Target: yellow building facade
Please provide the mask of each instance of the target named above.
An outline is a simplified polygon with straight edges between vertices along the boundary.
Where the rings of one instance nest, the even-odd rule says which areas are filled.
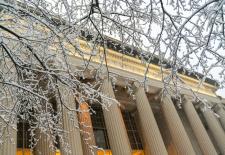
[[[113,88],[110,79],[103,77],[102,92],[119,101],[121,106],[116,105],[111,105],[108,111],[103,110],[98,105],[95,109],[98,115],[92,115],[88,112],[80,113],[77,114],[77,120],[91,127],[87,129],[80,126],[81,130],[89,132],[93,137],[88,143],[99,146],[105,150],[95,150],[95,154],[100,155],[106,154],[107,155],[161,155],[165,154],[172,155],[183,155],[206,154],[210,155],[217,154],[224,154],[225,140],[225,133],[223,127],[223,120],[219,119],[208,109],[203,110],[193,99],[193,92],[200,97],[208,100],[208,104],[214,107],[220,107],[220,114],[225,114],[223,101],[217,97],[215,93],[217,86],[210,82],[204,82],[199,87],[199,82],[196,78],[185,75],[181,73],[179,75],[183,82],[181,88],[181,92],[183,96],[182,104],[182,110],[176,106],[176,101],[168,95],[163,97],[159,95],[163,87],[162,78],[162,69],[156,64],[150,64],[149,71],[146,75],[148,79],[146,85],[147,91],[140,82],[144,77],[147,65],[143,63],[137,58],[122,54],[112,49],[107,49],[107,59],[109,72],[117,74],[116,88]],[[136,99],[132,100],[124,87],[127,78],[131,79],[132,87]],[[75,139],[79,140],[82,147],[81,151],[85,155],[91,154],[88,146],[84,144],[85,134],[80,133],[82,139]],[[97,65],[100,63],[99,58],[103,51],[102,47],[99,47],[99,53],[91,59],[91,65]],[[80,56],[71,54],[70,62],[77,65],[73,67],[81,67],[77,64],[82,63]],[[25,149],[17,148],[17,155],[32,155],[31,151],[27,148]],[[80,40],[80,46],[84,51],[91,52],[86,41]],[[84,110],[88,110],[88,103],[84,103],[80,108]],[[68,154],[60,151],[60,147],[54,154],[60,155]],[[43,146],[38,149],[45,149],[44,154],[52,154],[45,150],[49,147]],[[163,70],[164,76],[169,75],[170,70]],[[88,54],[83,57],[88,60],[90,56]],[[87,77],[90,76],[88,72]],[[219,111],[212,109],[216,112]],[[48,144],[44,142],[42,144]]]

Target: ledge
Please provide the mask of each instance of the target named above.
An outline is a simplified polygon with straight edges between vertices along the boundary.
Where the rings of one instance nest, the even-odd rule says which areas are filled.
[[[106,51],[107,59],[107,64],[109,67],[128,72],[132,75],[133,74],[139,75],[143,77],[143,80],[148,65],[142,62],[137,58],[122,54],[111,49],[107,49]],[[199,86],[200,80],[178,73],[178,75],[180,78],[182,82],[182,87],[185,88],[191,88],[193,91],[211,96],[216,97],[215,91],[217,90],[217,87],[211,84],[205,82],[204,81],[200,87]],[[162,82],[162,77],[168,76],[170,72],[171,71],[167,69],[163,69],[159,66],[154,64],[150,64],[149,67],[148,73],[146,75],[148,78]],[[91,49],[87,42],[83,40],[79,40],[80,48],[82,50],[86,52],[87,53],[83,55],[84,60],[88,60],[90,59]],[[96,54],[91,56],[91,62],[93,62],[99,64],[101,59],[100,57],[104,55],[104,51],[103,47],[99,46],[94,50]],[[75,54],[71,52],[71,56],[72,56],[80,58],[82,57],[76,52]]]

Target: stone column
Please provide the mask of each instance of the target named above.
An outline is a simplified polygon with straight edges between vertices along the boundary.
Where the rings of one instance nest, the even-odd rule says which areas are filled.
[[[0,126],[1,130],[0,128],[0,134],[4,134],[2,135],[0,135],[2,137],[0,138],[3,142],[3,144],[0,144],[0,155],[16,155],[17,145],[17,137],[16,126],[15,127],[15,128],[10,126],[8,126],[5,122],[1,121],[0,120],[0,124],[1,128]]]
[[[60,142],[60,147],[61,155],[83,155],[83,153],[81,139],[78,121],[76,110],[75,98],[74,97],[72,92],[65,91],[67,90],[65,89],[60,89],[63,94],[63,98],[61,100],[65,106],[61,107],[62,112],[63,116],[62,115],[63,127],[64,131],[63,138],[64,140]]]
[[[205,108],[202,108],[203,115],[214,138],[221,153],[221,154],[225,155],[225,134],[219,122],[215,116],[212,110],[207,108],[208,107],[203,107]]]
[[[223,128],[225,132],[225,112],[224,108],[225,108],[223,104],[218,103],[215,108],[215,112],[219,115],[219,119],[222,127],[223,127]]]
[[[192,101],[191,97],[189,97],[185,96],[185,99],[183,104],[183,108],[186,115],[190,123],[192,129],[200,147],[203,154],[206,155],[217,155],[217,153],[207,133],[207,132],[204,127],[194,107],[192,103]]]
[[[167,155],[167,151],[165,146],[161,135],[155,119],[150,105],[148,99],[146,95],[143,87],[139,86],[137,86],[135,93],[136,98],[136,102],[137,110],[139,114],[140,121],[142,132],[143,137],[145,144],[144,146],[145,154],[158,155]],[[147,152],[148,149],[151,152]]]
[[[169,130],[174,144],[178,152],[178,154],[185,155],[195,155],[195,151],[194,150],[187,134],[180,119],[175,107],[169,95],[164,95],[166,96],[163,96],[162,110],[164,114]]]
[[[112,103],[108,110],[107,110],[103,108],[103,112],[106,126],[109,140],[110,145],[112,152],[112,154],[117,155],[131,155],[131,148],[127,133],[125,125],[123,119],[120,109],[116,103]],[[108,78],[104,79],[102,87],[102,92],[107,96],[111,98],[115,99],[115,97],[111,83],[111,82]],[[105,104],[109,104],[113,101],[109,99],[104,99],[101,101]]]
[[[79,115],[79,121],[80,127],[82,134],[81,133],[82,137],[83,154],[86,155],[90,155],[95,154],[96,150],[95,149],[96,144],[94,134],[92,125],[91,118],[89,111],[89,105],[85,102],[84,102],[79,105],[79,112],[78,117]]]
[[[39,139],[36,146],[35,147],[34,151],[34,155],[55,155],[55,151],[53,147],[52,146],[54,145],[52,141],[50,136],[46,135],[45,133],[41,133],[39,129],[36,134]]]
[[[1,100],[0,101],[1,107],[0,105],[0,110],[7,111],[12,111],[11,115],[10,113],[4,114],[5,113],[0,113],[0,141],[2,141],[2,143],[0,143],[0,155],[14,155],[16,154],[17,146],[17,132],[16,127],[17,129],[17,124],[16,119],[17,121],[17,115],[13,115],[15,114],[13,110],[12,112],[14,106],[13,101],[10,97],[9,98]],[[7,96],[11,96],[8,93],[4,95]],[[1,85],[0,88],[1,90]]]

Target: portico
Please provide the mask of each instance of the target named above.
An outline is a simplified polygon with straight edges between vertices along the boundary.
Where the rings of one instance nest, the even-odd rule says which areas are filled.
[[[180,92],[182,97],[182,101],[181,105],[183,112],[178,108],[172,95],[166,94],[161,94],[164,87],[161,77],[160,68],[157,64],[150,64],[149,72],[146,75],[148,81],[143,82],[146,65],[142,63],[139,59],[116,52],[112,49],[108,49],[107,57],[110,76],[104,75],[101,79],[101,92],[109,97],[117,100],[119,104],[113,104],[106,109],[99,104],[97,105],[86,102],[79,105],[81,112],[72,112],[75,117],[74,123],[72,126],[66,114],[63,118],[64,128],[69,133],[65,136],[69,146],[72,148],[72,154],[87,155],[93,152],[99,155],[104,153],[116,155],[136,155],[140,154],[151,155],[193,155],[198,154],[209,155],[224,154],[224,150],[225,142],[221,138],[225,140],[223,127],[224,123],[223,117],[224,111],[224,102],[215,96],[216,86],[209,82],[203,82],[199,89],[196,85],[200,82],[196,78],[181,74],[179,75],[183,81]],[[218,120],[211,111],[199,109],[198,104],[195,99],[195,95],[206,100],[208,105],[215,104],[219,104],[220,108],[213,110],[221,116]],[[80,67],[83,61],[78,55],[71,56],[69,61],[74,63],[73,69]],[[100,62],[100,58],[96,56],[91,59],[90,64],[96,67]],[[9,150],[15,150],[15,145],[2,145],[0,151]],[[92,82],[96,79],[92,78],[94,73],[90,69],[85,78]],[[69,105],[76,105],[75,101],[71,95],[65,102]],[[63,149],[59,147],[55,154],[68,155]],[[85,42],[81,40],[81,48],[88,50],[88,47]],[[90,107],[94,106],[96,111],[96,115],[91,113]],[[46,146],[48,140],[41,139],[42,145]],[[38,144],[39,149],[45,149],[45,152],[49,152],[47,147],[41,147]],[[165,75],[169,74],[169,70],[163,70]],[[90,55],[84,55],[85,59],[89,59]],[[181,111],[187,119],[182,119]],[[111,77],[116,78],[116,81],[112,81]],[[107,105],[106,101],[102,100],[102,103]],[[17,139],[16,133],[12,138]],[[68,113],[68,109],[64,109],[65,113]],[[193,132],[191,137],[188,132]],[[101,53],[103,47],[99,47]],[[99,150],[96,146],[103,148]],[[16,154],[16,151],[11,154]]]

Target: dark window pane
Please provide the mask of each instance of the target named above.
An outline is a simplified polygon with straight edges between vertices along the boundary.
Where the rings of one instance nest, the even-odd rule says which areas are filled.
[[[107,148],[105,138],[104,130],[99,129],[101,130],[99,130],[95,129],[94,132],[96,143],[99,147],[106,148]]]
[[[126,111],[122,111],[124,121],[127,131],[129,139],[132,149],[143,149],[143,148],[139,134],[137,130],[137,128],[133,117],[130,112]]]
[[[104,149],[110,149],[108,138],[107,132],[104,120],[103,112],[101,107],[99,106],[92,106],[92,108],[95,112],[96,113],[91,115],[92,122],[95,138],[96,143],[98,147],[100,147]]]
[[[30,137],[29,128],[29,124],[25,122],[19,122],[17,125],[17,131],[18,129],[17,134],[17,147],[20,148],[29,148],[29,141]]]

